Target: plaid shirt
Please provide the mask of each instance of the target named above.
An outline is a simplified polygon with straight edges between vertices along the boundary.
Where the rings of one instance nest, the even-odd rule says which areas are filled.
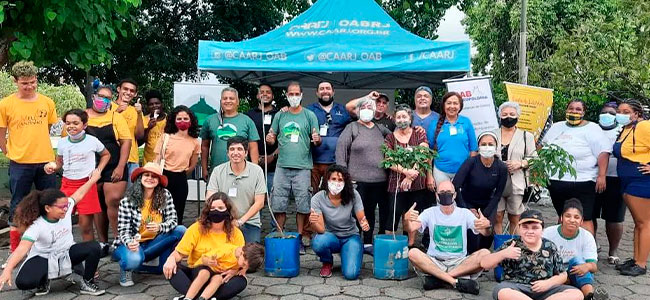
[[[141,224],[142,217],[141,210],[125,197],[120,202],[118,212],[118,235],[113,242],[113,246],[116,247],[123,243],[124,245],[133,238],[139,231]],[[166,205],[159,211],[164,221],[160,225],[160,231],[158,234],[166,233],[172,231],[177,225],[177,216],[172,197],[169,191],[165,189],[166,195]]]

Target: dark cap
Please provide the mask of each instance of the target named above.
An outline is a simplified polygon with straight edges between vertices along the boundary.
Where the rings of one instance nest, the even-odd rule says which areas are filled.
[[[524,211],[521,215],[518,224],[519,225],[526,223],[531,222],[539,223],[543,225],[544,223],[543,217],[541,212],[537,210],[531,209]]]
[[[381,93],[379,93],[379,95],[377,99],[384,98],[386,102],[390,102],[390,99],[389,99],[387,94]]]

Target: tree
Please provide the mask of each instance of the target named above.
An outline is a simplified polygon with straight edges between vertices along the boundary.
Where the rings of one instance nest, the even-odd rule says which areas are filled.
[[[446,0],[434,1],[400,0],[376,0],[400,26],[419,36],[426,38],[433,39],[437,38],[436,32],[444,15],[448,9],[455,5],[460,5],[462,9],[468,0]]]

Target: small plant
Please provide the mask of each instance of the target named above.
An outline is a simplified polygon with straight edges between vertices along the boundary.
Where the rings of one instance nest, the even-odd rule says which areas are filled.
[[[557,174],[561,177],[568,173],[575,178],[577,176],[575,168],[571,165],[575,162],[575,158],[562,148],[554,144],[545,144],[542,148],[537,151],[537,157],[532,157],[528,160],[529,164],[530,180],[531,183],[545,188],[548,186],[550,176]]]
[[[405,168],[413,168],[419,171],[421,176],[425,176],[427,171],[432,169],[431,161],[437,157],[437,152],[427,147],[420,146],[406,147],[406,148],[396,145],[395,149],[391,149],[383,144],[381,150],[385,157],[385,158],[379,165],[380,168],[388,169],[394,166],[401,166]]]

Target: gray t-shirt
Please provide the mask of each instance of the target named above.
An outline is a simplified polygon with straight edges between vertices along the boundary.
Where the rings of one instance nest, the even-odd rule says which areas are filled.
[[[345,205],[334,206],[329,199],[325,190],[321,190],[311,198],[311,208],[318,213],[322,213],[324,219],[326,231],[332,233],[338,237],[348,237],[359,233],[358,227],[356,225],[356,218],[355,213],[364,210],[361,198],[356,189],[354,192],[355,196],[353,201]]]
[[[387,181],[387,170],[379,167],[380,162],[384,159],[384,155],[381,151],[381,147],[384,143],[385,136],[391,132],[381,125],[375,124],[373,128],[369,128],[356,122],[347,125],[339,137],[336,152],[336,163],[343,166],[347,167],[353,181],[372,183],[383,182]]]

